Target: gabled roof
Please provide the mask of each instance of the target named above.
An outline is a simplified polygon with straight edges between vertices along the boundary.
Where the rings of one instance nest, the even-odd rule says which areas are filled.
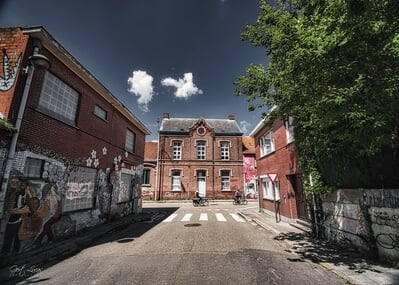
[[[184,118],[163,118],[161,126],[159,132],[161,134],[188,134],[190,130],[199,120],[203,120],[213,131],[217,135],[236,135],[241,136],[243,134],[236,121],[231,119],[208,119]]]

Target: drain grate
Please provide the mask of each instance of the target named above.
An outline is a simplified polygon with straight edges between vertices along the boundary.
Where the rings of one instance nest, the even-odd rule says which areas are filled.
[[[130,242],[134,240],[133,238],[123,238],[125,239],[121,239],[116,242],[120,243],[126,243]]]

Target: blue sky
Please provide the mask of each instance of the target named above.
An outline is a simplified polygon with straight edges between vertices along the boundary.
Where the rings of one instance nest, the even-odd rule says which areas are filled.
[[[41,25],[132,112],[153,133],[147,137],[147,141],[157,139],[157,119],[161,119],[164,111],[176,118],[227,118],[229,114],[234,114],[244,134],[248,134],[261,119],[262,110],[249,111],[244,97],[238,97],[233,94],[234,87],[233,82],[238,75],[243,74],[250,63],[268,64],[264,49],[252,47],[249,42],[241,42],[240,33],[245,24],[254,23],[259,13],[259,0],[67,0],[0,0],[0,27]]]

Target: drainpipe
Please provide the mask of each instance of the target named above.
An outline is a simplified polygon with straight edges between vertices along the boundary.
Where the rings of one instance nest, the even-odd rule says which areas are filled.
[[[15,130],[12,136],[8,152],[7,160],[6,161],[4,174],[2,180],[0,195],[0,218],[2,218],[4,214],[4,205],[7,188],[11,170],[13,162],[22,121],[31,84],[35,68],[35,66],[39,69],[47,69],[51,67],[49,60],[44,56],[38,53],[41,46],[40,40],[35,40],[34,45],[33,55],[29,57],[29,64],[24,70],[27,74],[27,78],[19,107],[15,125]]]

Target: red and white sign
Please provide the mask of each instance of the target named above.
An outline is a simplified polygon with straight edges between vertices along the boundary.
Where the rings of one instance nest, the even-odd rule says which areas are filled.
[[[267,174],[269,178],[272,182],[273,184],[277,179],[277,173],[267,173]]]

